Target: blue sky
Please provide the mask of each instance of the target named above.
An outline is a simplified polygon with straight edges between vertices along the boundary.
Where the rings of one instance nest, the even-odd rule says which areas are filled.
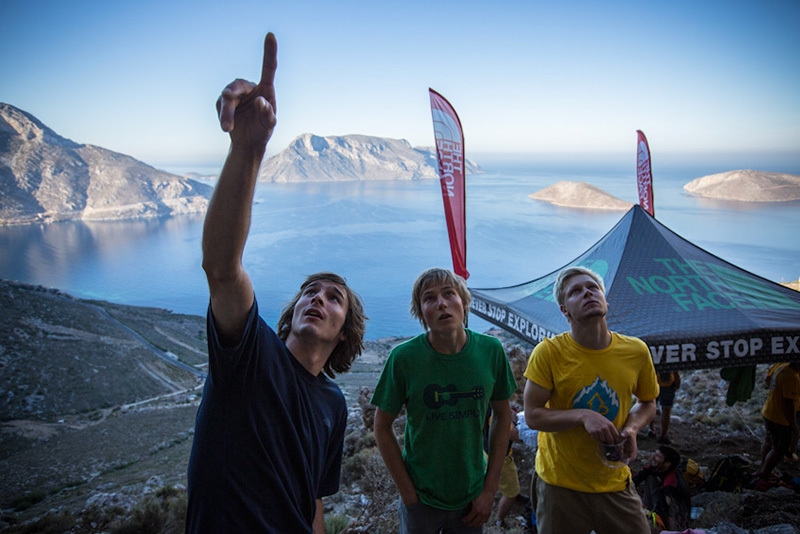
[[[480,153],[635,153],[635,129],[645,131],[654,153],[800,151],[800,1],[792,1],[543,2],[535,0],[492,2],[456,1],[235,1],[77,1],[3,0],[0,23],[0,100],[30,112],[63,137],[125,153],[157,166],[220,164],[227,150],[228,138],[218,128],[213,105],[221,89],[235,77],[258,79],[264,33],[274,31],[279,42],[278,126],[268,153],[274,154],[303,132],[325,135],[363,134],[408,139],[414,146],[434,144],[427,88],[435,88],[453,103],[464,125],[468,158]]]

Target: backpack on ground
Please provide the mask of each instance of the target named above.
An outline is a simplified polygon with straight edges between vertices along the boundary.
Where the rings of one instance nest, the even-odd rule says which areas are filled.
[[[704,491],[714,491],[741,492],[743,486],[747,484],[750,476],[751,464],[739,456],[733,455],[721,459],[715,464],[707,481],[704,486]]]
[[[684,457],[679,465],[679,469],[682,473],[685,480],[690,487],[696,487],[703,486],[705,482],[704,477],[696,461],[690,458]]]

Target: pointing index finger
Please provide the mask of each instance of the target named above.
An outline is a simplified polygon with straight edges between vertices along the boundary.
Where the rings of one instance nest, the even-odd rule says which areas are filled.
[[[273,33],[269,32],[265,38],[264,45],[264,51],[261,77],[259,85],[264,88],[273,88],[275,74],[277,67],[277,41]]]

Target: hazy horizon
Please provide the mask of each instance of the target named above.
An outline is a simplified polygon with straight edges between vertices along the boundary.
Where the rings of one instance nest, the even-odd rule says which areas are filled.
[[[760,151],[746,152],[741,151],[723,152],[714,151],[704,152],[665,152],[653,154],[653,171],[656,178],[661,170],[675,166],[682,166],[704,164],[710,166],[719,166],[719,172],[745,169],[790,174],[800,174],[800,150],[775,152]],[[475,162],[485,170],[498,166],[521,165],[529,166],[533,164],[550,165],[595,165],[600,164],[624,168],[628,165],[631,175],[635,175],[635,153],[632,149],[629,153],[615,152],[550,152],[546,153],[526,152],[509,153],[497,152],[489,152],[467,153],[467,158]],[[153,167],[177,174],[195,172],[201,174],[214,174],[220,172],[223,162],[222,158],[217,161],[187,161],[165,162],[158,164],[145,162]],[[284,148],[271,150],[267,158],[275,155]]]

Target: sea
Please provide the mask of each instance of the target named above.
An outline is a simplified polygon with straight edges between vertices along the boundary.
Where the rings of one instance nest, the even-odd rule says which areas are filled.
[[[419,273],[430,266],[452,267],[439,181],[369,181],[328,183],[258,184],[250,233],[243,261],[253,281],[262,316],[272,326],[307,274],[327,269],[343,275],[363,299],[368,317],[367,340],[413,336],[421,331],[421,325],[409,315],[411,286]],[[602,237],[624,216],[625,211],[586,210],[561,207],[529,198],[530,194],[561,181],[587,182],[623,200],[637,203],[635,157],[585,156],[519,156],[487,155],[474,159],[486,172],[467,175],[467,249],[468,285],[474,289],[517,285],[550,273],[571,262]],[[0,227],[0,278],[55,288],[79,298],[167,309],[180,314],[205,315],[209,297],[201,262],[202,215],[187,215],[161,219],[43,224]],[[699,198],[684,192],[683,185],[698,177],[736,169],[749,169],[800,174],[800,156],[736,155],[666,157],[653,163],[655,216],[663,225],[718,257],[774,282],[786,282],[800,279],[800,201],[765,203],[720,201]],[[483,332],[493,325],[471,316],[470,327]],[[179,173],[207,170],[188,167],[164,169]]]

